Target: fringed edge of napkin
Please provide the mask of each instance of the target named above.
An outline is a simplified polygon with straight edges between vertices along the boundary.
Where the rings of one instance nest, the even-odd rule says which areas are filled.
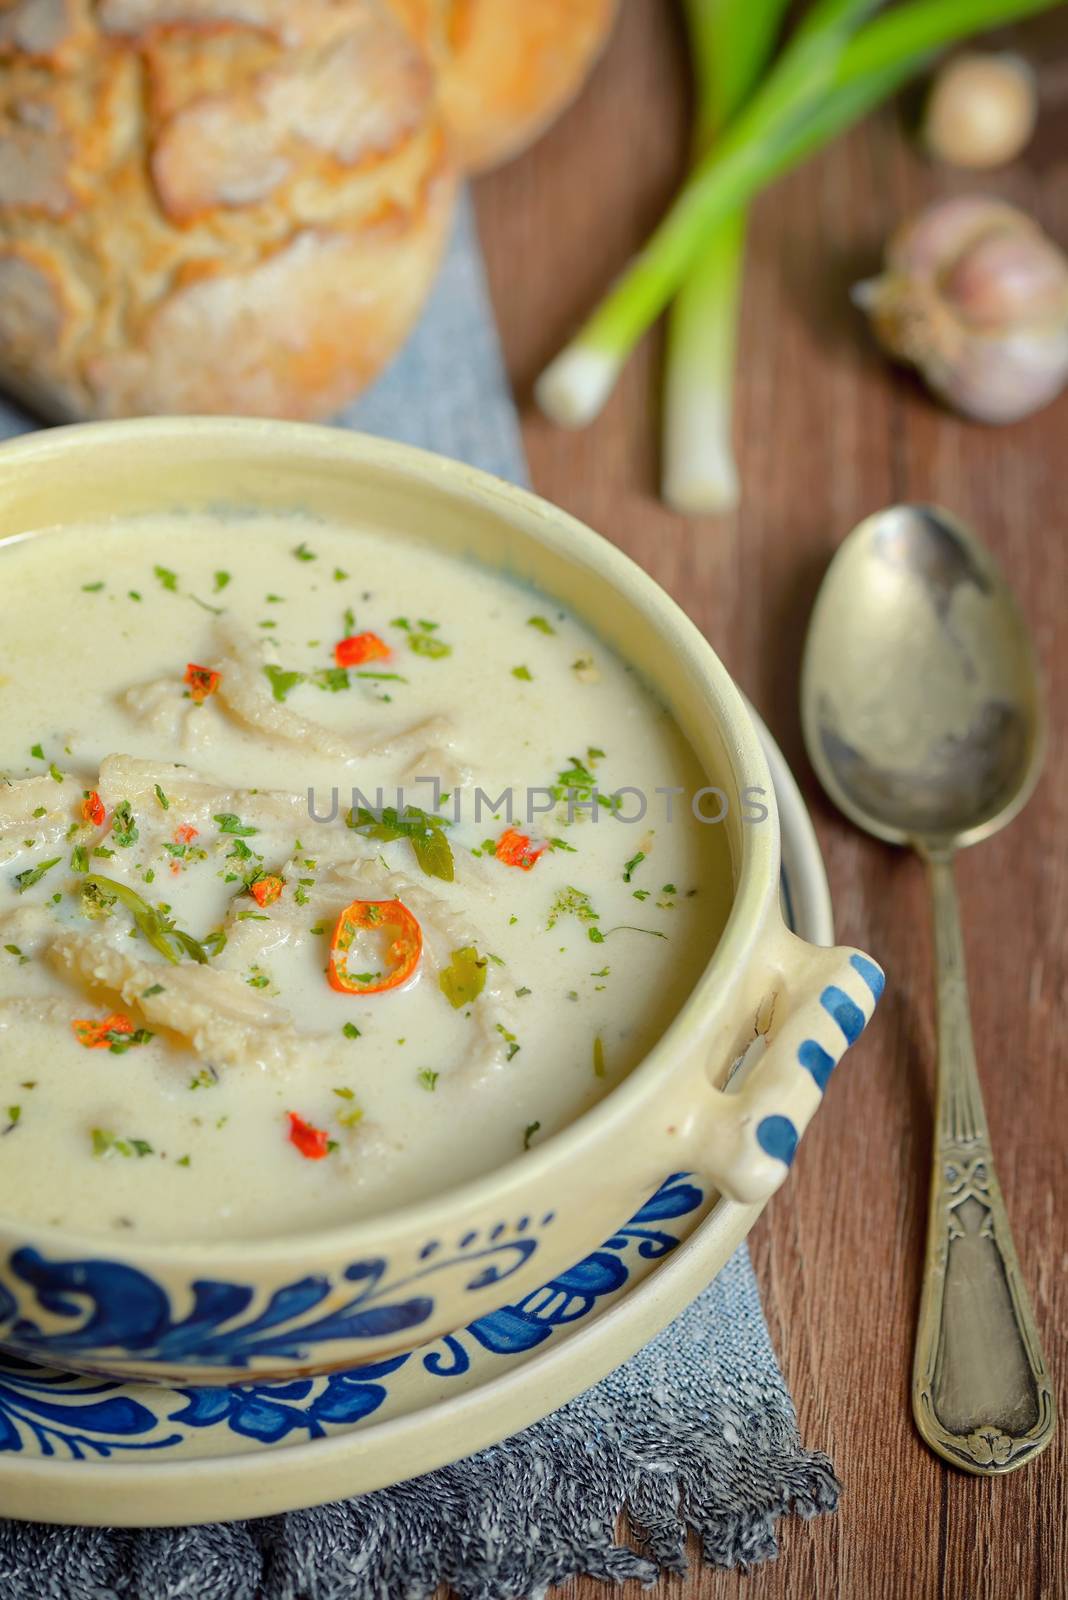
[[[632,1579],[649,1586],[666,1573],[685,1572],[688,1530],[697,1533],[705,1560],[719,1567],[746,1567],[776,1554],[776,1521],[786,1513],[808,1518],[835,1508],[840,1488],[827,1456],[801,1450],[791,1417],[750,1392],[744,1408],[733,1402],[697,1411],[682,1429],[675,1407],[656,1408],[640,1428],[620,1427],[609,1398],[569,1415],[569,1408],[499,1446],[405,1484],[326,1507],[248,1522],[162,1530],[50,1529],[7,1523],[0,1538],[0,1594],[13,1595],[10,1576],[18,1572],[18,1600],[384,1600],[426,1600],[444,1583],[464,1600],[538,1600],[549,1588],[580,1574],[616,1584]],[[44,1531],[52,1547],[36,1587],[24,1564]],[[635,1548],[617,1542],[620,1518],[625,1517]]]

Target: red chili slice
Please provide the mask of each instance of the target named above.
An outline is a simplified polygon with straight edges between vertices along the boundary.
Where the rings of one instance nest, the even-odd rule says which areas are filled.
[[[341,913],[332,938],[327,973],[329,984],[338,992],[348,994],[374,994],[397,988],[410,978],[418,966],[422,949],[422,933],[418,921],[400,901],[355,901]],[[379,931],[388,941],[386,953],[389,971],[360,974],[349,973],[348,954],[359,930]]]
[[[529,836],[519,833],[515,828],[509,828],[502,834],[495,847],[495,858],[507,866],[517,867],[524,871],[531,871],[547,847],[543,845],[534,847]]]
[[[89,1019],[74,1019],[71,1024],[76,1038],[85,1048],[94,1049],[108,1048],[115,1041],[115,1037],[132,1034],[135,1030],[132,1021],[123,1014],[114,1014],[100,1021]]]
[[[285,879],[275,875],[265,875],[250,883],[249,892],[260,907],[264,908],[274,903],[280,898],[285,886]]]
[[[290,1127],[288,1136],[301,1155],[310,1160],[319,1160],[329,1155],[329,1139],[326,1131],[315,1127],[295,1112],[287,1112]]]
[[[359,666],[369,661],[388,659],[392,653],[388,644],[373,632],[365,632],[342,640],[335,646],[335,659],[337,666],[344,668]]]
[[[221,680],[221,674],[217,671],[191,663],[187,665],[184,681],[189,688],[191,698],[195,704],[200,704],[217,691]]]
[[[98,792],[93,790],[88,792],[83,800],[81,809],[83,819],[97,827],[102,826],[106,817],[105,807]]]

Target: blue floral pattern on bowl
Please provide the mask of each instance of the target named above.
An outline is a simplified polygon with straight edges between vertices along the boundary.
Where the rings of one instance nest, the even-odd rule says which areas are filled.
[[[146,1363],[179,1363],[190,1358],[205,1366],[246,1369],[254,1362],[307,1361],[321,1344],[403,1334],[426,1323],[435,1308],[431,1280],[454,1270],[466,1274],[465,1291],[473,1294],[505,1280],[527,1263],[538,1247],[540,1233],[554,1221],[551,1211],[542,1217],[537,1231],[525,1216],[512,1229],[498,1223],[484,1234],[470,1230],[451,1249],[432,1239],[422,1248],[420,1269],[399,1280],[391,1278],[385,1258],[375,1257],[350,1263],[342,1273],[342,1286],[353,1293],[339,1305],[335,1284],[324,1276],[308,1276],[272,1293],[259,1307],[253,1287],[205,1278],[191,1284],[192,1306],[177,1317],[165,1287],[136,1267],[105,1259],[53,1261],[32,1248],[18,1248],[8,1259],[9,1274],[30,1287],[39,1306],[52,1318],[46,1327],[21,1311],[12,1290],[0,1282],[0,1342],[22,1356],[58,1361],[101,1360],[105,1354],[112,1369],[131,1356],[142,1369]],[[330,1310],[319,1310],[329,1298]]]
[[[478,1353],[513,1360],[598,1313],[606,1297],[622,1292],[639,1267],[667,1256],[688,1234],[707,1197],[699,1181],[686,1173],[670,1176],[632,1218],[591,1255],[516,1302],[474,1321],[461,1331],[409,1353],[328,1376],[220,1386],[175,1388],[95,1378],[49,1369],[12,1354],[0,1356],[0,1450],[83,1460],[130,1452],[176,1452],[209,1429],[219,1429],[266,1448],[291,1438],[318,1439],[335,1427],[357,1425],[391,1401],[403,1404],[402,1387],[414,1380],[446,1383],[466,1375]],[[321,1330],[338,1316],[353,1319],[375,1314],[383,1274],[363,1269],[351,1277],[360,1287],[346,1310],[275,1335],[280,1320],[313,1312],[321,1297],[313,1287],[293,1286],[298,1293],[224,1329],[219,1324],[248,1310],[249,1292],[232,1285],[202,1286],[193,1314],[174,1323],[157,1286],[120,1280],[92,1269],[117,1269],[117,1263],[44,1263],[36,1252],[21,1250],[16,1272],[35,1285],[42,1305],[52,1312],[84,1318],[67,1337],[97,1346],[104,1327],[144,1341],[138,1348],[182,1349],[182,1340],[210,1329],[228,1366],[237,1354],[289,1353],[298,1340],[338,1336]],[[480,1259],[480,1273],[499,1270],[492,1238],[464,1260]],[[443,1248],[430,1250],[426,1272],[455,1261]],[[15,1323],[21,1344],[32,1340],[33,1324]]]

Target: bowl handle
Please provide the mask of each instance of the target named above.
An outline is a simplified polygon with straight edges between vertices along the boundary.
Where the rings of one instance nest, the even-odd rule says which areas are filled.
[[[715,1104],[700,1126],[704,1167],[723,1195],[746,1204],[765,1201],[783,1182],[802,1134],[819,1105],[832,1070],[869,1021],[884,985],[883,971],[868,957],[850,948],[824,948],[808,944],[783,930],[784,940],[773,967],[774,986],[762,1014],[769,1016],[768,1026],[759,1028],[767,1043],[762,1055],[724,1090],[710,1089]]]

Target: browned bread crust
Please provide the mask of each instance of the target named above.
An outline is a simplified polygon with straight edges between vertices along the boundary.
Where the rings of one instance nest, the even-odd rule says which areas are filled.
[[[0,0],[0,380],[48,416],[64,419],[155,412],[241,412],[310,418],[328,415],[360,391],[403,341],[433,279],[450,213],[454,182],[427,56],[401,18],[400,0]]]
[[[616,0],[398,0],[432,50],[440,75],[442,104],[460,163],[469,170],[483,170],[516,154],[534,140],[577,93],[607,40],[616,11]]]

